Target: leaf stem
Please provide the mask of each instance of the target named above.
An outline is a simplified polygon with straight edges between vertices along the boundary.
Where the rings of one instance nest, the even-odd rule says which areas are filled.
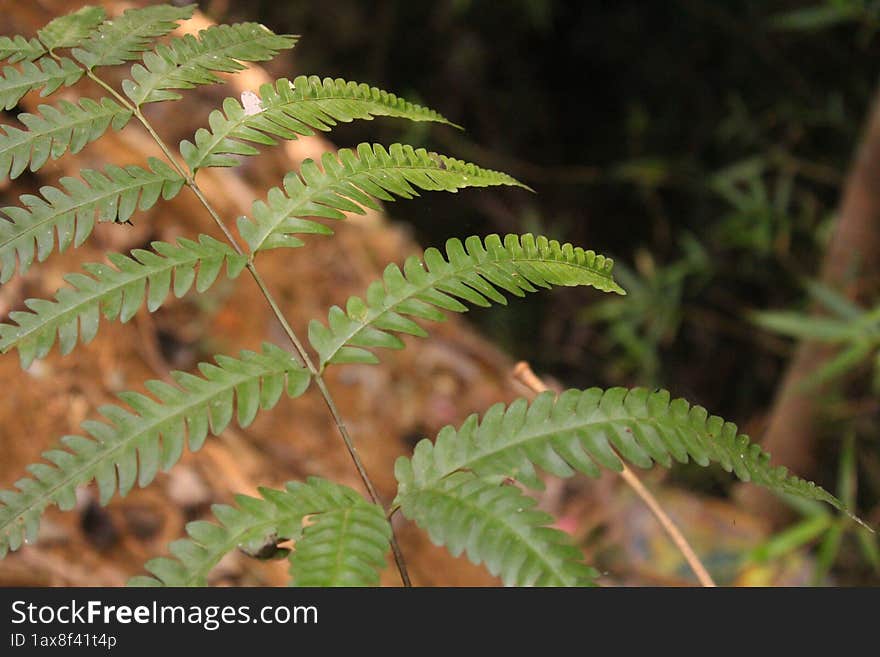
[[[372,501],[384,509],[386,508],[360,457],[345,423],[321,374],[314,364],[304,346],[290,325],[257,269],[251,255],[246,266],[248,270],[294,348],[299,362],[308,369],[332,417],[338,431],[361,479]],[[167,160],[184,179],[186,184],[205,208],[238,255],[247,255],[195,181],[191,172],[181,166],[167,145],[143,114],[141,110],[91,71],[86,69],[87,76],[110,93],[138,119],[162,151]],[[404,586],[411,587],[411,582],[403,555],[392,526],[391,545],[395,562]]]

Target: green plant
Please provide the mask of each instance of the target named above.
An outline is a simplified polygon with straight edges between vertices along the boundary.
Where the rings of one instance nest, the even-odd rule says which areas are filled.
[[[387,517],[398,510],[456,555],[464,553],[510,585],[583,585],[596,578],[577,550],[519,486],[540,488],[536,467],[559,476],[623,469],[623,459],[642,467],[692,459],[703,466],[715,461],[742,479],[845,509],[837,498],[777,466],[731,424],[665,392],[623,388],[574,390],[493,408],[418,444],[411,458],[401,458],[395,467],[399,491],[389,511],[383,508],[321,374],[335,363],[378,363],[374,348],[402,348],[398,334],[427,335],[420,321],[442,321],[445,311],[464,312],[466,303],[484,306],[552,286],[588,285],[606,292],[624,293],[612,277],[612,261],[594,252],[527,234],[448,240],[444,253],[434,248],[386,269],[382,279],[308,328],[308,349],[291,328],[258,271],[259,251],[306,246],[303,236],[332,234],[326,223],[394,199],[428,191],[499,185],[526,187],[505,174],[405,145],[364,145],[304,163],[237,223],[244,248],[197,185],[199,169],[237,165],[242,157],[258,155],[258,147],[332,128],[338,122],[384,116],[449,124],[440,114],[363,84],[305,76],[264,85],[257,95],[226,99],[204,128],[178,146],[182,164],[141,111],[145,104],[178,100],[182,89],[221,81],[218,73],[240,71],[248,61],[265,61],[297,41],[255,24],[220,26],[150,47],[194,11],[192,7],[151,6],[107,21],[102,10],[88,7],[53,21],[31,38],[0,39],[0,54],[10,62],[0,81],[0,96],[9,108],[31,90],[47,94],[87,77],[106,91],[107,97],[41,106],[38,115],[19,114],[23,128],[5,126],[0,137],[0,170],[12,179],[135,121],[148,131],[166,158],[138,166],[89,171],[21,198],[21,206],[2,209],[7,219],[0,223],[0,280],[5,282],[61,250],[84,243],[97,221],[118,223],[187,187],[205,207],[226,241],[205,235],[106,257],[110,264],[85,264],[83,273],[70,273],[54,299],[30,299],[0,327],[0,350],[17,350],[23,367],[47,355],[56,341],[64,354],[96,336],[101,319],[128,321],[142,305],[155,312],[172,293],[205,292],[224,269],[231,279],[248,270],[283,328],[293,351],[275,345],[198,365],[199,373],[172,372],[175,384],[147,381],[148,395],[129,391],[99,410],[104,419],[84,422],[84,436],[66,436],[10,490],[0,492],[0,553],[34,540],[46,506],[73,507],[76,487],[94,480],[103,504],[149,482],[179,461],[185,445],[193,452],[234,421],[246,427],[260,410],[269,410],[284,396],[299,397],[314,385],[327,407],[370,497],[320,478],[260,491],[261,498],[238,496],[236,507],[215,506],[216,524],[199,521],[187,525],[188,537],[170,545],[172,557],[153,560],[134,584],[199,585],[222,556],[239,546],[285,557],[280,540],[296,540],[296,550],[289,555],[294,585],[374,585],[390,547],[405,584],[409,579]],[[99,75],[100,68],[139,59],[118,92]]]
[[[797,339],[816,341],[837,349],[837,353],[831,358],[813,371],[802,383],[803,389],[814,389],[822,384],[838,379],[848,372],[873,361],[873,386],[875,391],[880,390],[880,306],[867,309],[861,307],[834,290],[815,281],[810,281],[805,285],[809,296],[828,313],[820,317],[797,311],[766,311],[753,313],[753,321],[762,328]]]

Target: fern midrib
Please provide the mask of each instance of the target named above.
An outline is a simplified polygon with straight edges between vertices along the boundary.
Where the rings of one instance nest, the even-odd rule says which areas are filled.
[[[6,522],[0,522],[0,537],[4,537],[9,527],[36,508],[50,504],[55,493],[71,485],[75,485],[81,475],[127,448],[135,441],[160,425],[177,418],[196,407],[204,404],[220,394],[248,380],[259,379],[271,374],[286,373],[287,369],[279,368],[279,370],[264,369],[260,373],[251,375],[236,375],[228,370],[224,371],[237,378],[234,382],[206,393],[196,401],[183,406],[173,413],[161,417],[148,424],[139,426],[139,431],[121,441],[116,442],[111,449],[98,453],[79,467],[72,471],[66,471],[54,466],[58,471],[67,474],[64,478],[39,494],[23,507],[18,507]],[[9,509],[9,505],[0,505],[0,514]],[[19,491],[19,495],[29,495],[25,492]],[[192,394],[188,389],[183,391]]]
[[[382,110],[388,111],[388,107],[372,99],[356,98],[333,94],[316,98],[300,98],[269,107],[265,107],[258,113],[253,115],[243,114],[241,118],[232,123],[227,120],[227,125],[232,126],[228,131],[221,133],[212,133],[212,139],[209,147],[196,165],[192,167],[192,172],[202,167],[202,163],[209,157],[214,154],[213,149],[227,138],[236,130],[247,122],[251,117],[263,115],[274,121],[271,116],[271,112],[282,112],[286,108],[303,103],[330,101],[342,101],[377,106]],[[380,112],[369,112],[379,117]],[[309,124],[301,119],[296,119],[307,125]]]
[[[132,99],[137,107],[146,103],[148,98],[157,90],[169,89],[160,85],[178,83],[182,81],[174,78],[184,71],[204,69],[215,71],[209,67],[200,63],[206,60],[221,56],[236,59],[223,54],[228,50],[239,48],[247,41],[237,40],[230,43],[225,43],[217,48],[206,51],[189,59],[182,63],[173,60],[171,61],[159,54],[162,59],[173,66],[171,70],[163,72],[155,72],[144,67],[150,75],[152,79],[150,84],[137,83],[139,100]],[[271,38],[276,36],[267,32],[267,36],[249,39],[248,42],[258,42],[266,38]],[[179,55],[172,51],[175,60]]]
[[[491,514],[484,506],[473,503],[470,498],[461,497],[438,486],[433,487],[420,487],[417,492],[428,492],[447,499],[456,504],[466,506],[476,516],[480,516],[486,521],[499,523],[511,533],[518,537],[527,547],[537,560],[545,564],[547,568],[556,578],[558,583],[565,585],[572,585],[577,582],[570,582],[570,578],[560,569],[559,565],[545,558],[545,545],[536,545],[527,532],[523,534],[519,528],[507,522],[506,517]]]
[[[45,225],[57,221],[59,216],[72,212],[77,212],[81,209],[92,205],[96,205],[106,199],[116,196],[121,196],[126,192],[132,189],[144,187],[161,181],[163,185],[168,182],[172,182],[177,179],[157,174],[155,179],[135,181],[122,187],[116,187],[102,192],[96,196],[92,196],[87,200],[79,201],[61,210],[54,206],[50,205],[53,211],[44,218],[35,223],[29,225],[24,231],[14,235],[4,241],[0,241],[0,250],[5,249],[9,245],[33,232],[36,232]],[[60,190],[68,199],[72,198],[69,191]],[[20,226],[20,222],[8,221],[14,226]],[[29,211],[33,217],[34,211],[27,208],[21,208]],[[90,190],[97,191],[94,187],[89,187]]]
[[[0,133],[0,142],[6,141],[7,145],[0,148],[0,158],[4,157],[8,152],[22,145],[53,134],[59,132],[73,131],[76,127],[94,122],[100,119],[108,118],[112,120],[116,116],[130,112],[122,106],[108,107],[99,100],[95,102],[102,111],[95,113],[90,113],[77,104],[72,106],[85,114],[75,120],[61,125],[53,124],[47,130],[35,131],[29,128],[24,130],[19,129],[14,132],[14,139],[8,132]],[[72,116],[69,114],[61,115],[66,118]],[[0,128],[6,127],[0,124]],[[46,120],[44,116],[39,117]]]
[[[341,527],[338,534],[338,539],[336,547],[335,564],[335,568],[329,586],[337,586],[339,576],[343,569],[345,537],[346,537],[348,528],[351,523],[351,516],[354,510],[354,506],[351,506],[343,509],[343,519]]]
[[[484,277],[485,264],[497,264],[509,262],[519,264],[547,264],[548,260],[542,259],[513,257],[505,260],[485,260],[475,265],[470,265],[449,271],[418,286],[414,286],[412,290],[403,296],[395,298],[393,302],[388,304],[379,311],[367,313],[366,319],[353,320],[359,323],[356,329],[346,332],[340,341],[334,333],[333,340],[337,343],[327,358],[322,359],[322,367],[331,361],[342,348],[346,346],[353,337],[389,312],[393,312],[395,307],[412,298],[433,288],[451,278],[460,278],[464,273],[471,272],[477,273]],[[552,264],[570,267],[571,269],[587,271],[595,275],[602,277],[601,273],[587,266],[563,261],[554,260]]]
[[[77,304],[45,319],[45,314],[30,312],[45,320],[15,336],[15,340],[8,342],[0,341],[0,353],[5,353],[24,341],[33,333],[38,333],[46,329],[49,324],[55,322],[62,322],[72,314],[78,316],[82,309],[103,298],[110,295],[129,284],[140,279],[147,279],[154,275],[162,273],[170,269],[174,269],[182,265],[201,262],[203,258],[197,253],[183,260],[175,261],[144,273],[131,274],[129,278],[108,288],[101,289],[80,300]],[[52,302],[57,307],[61,306],[60,302],[56,300]],[[117,269],[118,275],[127,273]],[[73,288],[80,292],[82,288]],[[143,267],[147,266],[139,263]]]

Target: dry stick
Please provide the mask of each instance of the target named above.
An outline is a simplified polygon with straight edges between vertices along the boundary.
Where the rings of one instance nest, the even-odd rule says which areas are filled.
[[[315,382],[341,436],[347,450],[372,501],[384,509],[386,508],[367,472],[344,422],[320,372],[315,366],[303,345],[296,335],[255,266],[251,255],[248,259],[246,267],[251,275],[294,348],[299,361],[306,366]],[[194,180],[193,176],[178,163],[165,142],[143,115],[139,108],[120,95],[116,90],[88,69],[87,76],[110,93],[131,112],[145,128],[162,151],[168,161],[183,178],[188,186],[208,212],[237,254],[247,255]],[[411,587],[411,582],[400,546],[392,527],[390,543],[395,562],[404,586]]]
[[[715,587],[716,585],[708,572],[681,532],[662,508],[654,497],[621,459],[623,469],[620,473],[624,480],[644,502],[652,512],[675,545],[681,552],[703,587]],[[512,377],[537,393],[549,390],[542,380],[537,377],[527,362],[521,361],[513,368]]]

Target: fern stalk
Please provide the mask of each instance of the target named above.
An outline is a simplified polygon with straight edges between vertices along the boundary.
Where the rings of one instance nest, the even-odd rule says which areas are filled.
[[[307,368],[328,408],[338,431],[365,487],[372,501],[384,509],[385,506],[360,457],[345,423],[319,371],[290,325],[253,262],[248,260],[246,268],[256,283],[295,350],[298,361]],[[237,254],[244,255],[244,251],[195,181],[190,172],[181,167],[165,142],[138,108],[90,70],[87,75],[110,93],[133,114],[136,119],[142,124],[159,147],[168,161],[183,178],[186,184],[205,208]],[[395,562],[404,587],[412,587],[404,558],[395,533],[392,528],[390,542]]]

